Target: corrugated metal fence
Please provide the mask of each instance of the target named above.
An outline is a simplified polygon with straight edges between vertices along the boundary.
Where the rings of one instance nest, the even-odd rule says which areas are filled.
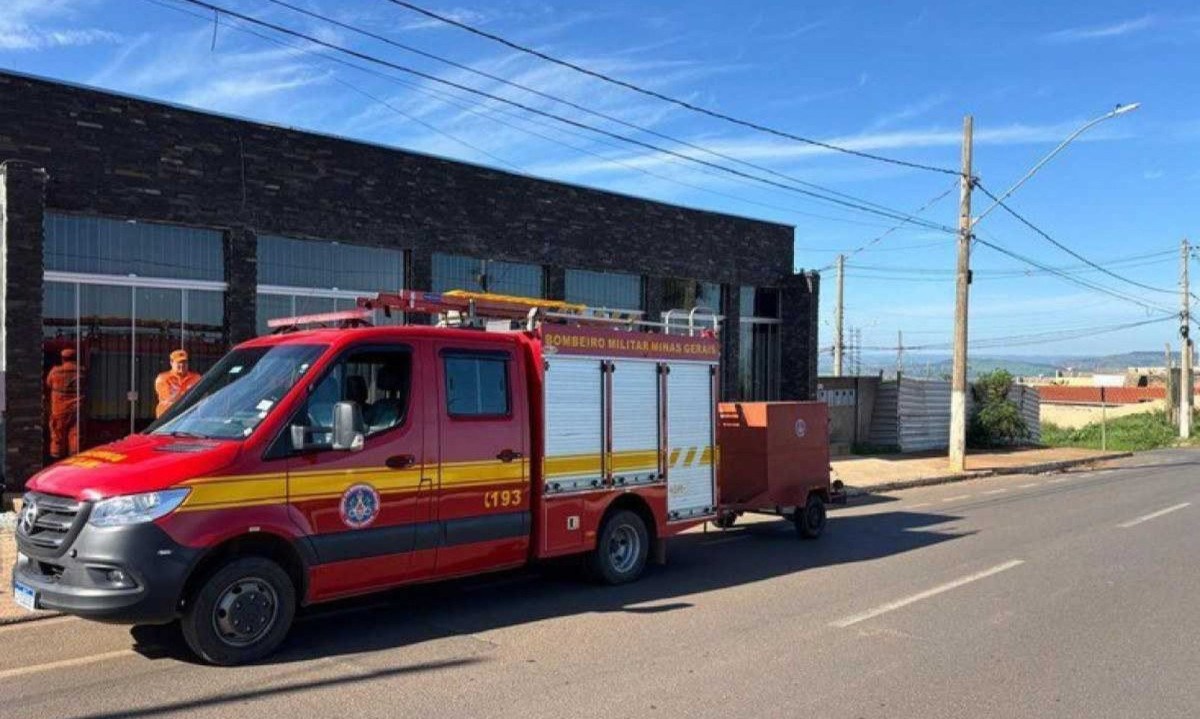
[[[947,449],[949,441],[950,405],[951,384],[946,381],[921,380],[901,377],[899,381],[885,381],[880,384],[877,392],[870,430],[870,444],[882,447],[897,447],[903,452],[912,452]],[[1040,443],[1039,398],[1036,389],[1015,384],[1008,397],[1019,406],[1029,432],[1026,443],[1035,444]],[[968,412],[974,412],[973,398],[968,394]]]

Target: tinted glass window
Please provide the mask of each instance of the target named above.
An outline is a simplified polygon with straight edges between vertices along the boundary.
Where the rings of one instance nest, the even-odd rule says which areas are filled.
[[[411,384],[411,353],[406,349],[370,349],[351,353],[328,372],[313,391],[298,418],[299,423],[312,428],[311,441],[318,447],[330,445],[335,403],[345,401],[355,402],[359,407],[369,436],[403,425],[407,413]]]
[[[642,278],[637,275],[568,269],[565,278],[565,299],[569,302],[575,302],[599,308],[637,310],[642,309]]]
[[[541,265],[480,259],[465,256],[434,252],[432,262],[432,291],[441,292],[459,289],[528,297],[544,297],[544,274]]]
[[[472,416],[505,415],[509,414],[509,395],[507,358],[500,356],[463,354],[444,357],[447,406],[447,412],[454,416]]]
[[[223,237],[221,231],[148,222],[46,213],[44,220],[45,240],[45,270],[116,275],[222,281],[224,277]]]
[[[305,240],[273,235],[260,235],[257,242],[258,278],[259,284],[322,289],[361,290],[370,293],[400,289],[403,285],[403,251],[354,245],[329,241]]]

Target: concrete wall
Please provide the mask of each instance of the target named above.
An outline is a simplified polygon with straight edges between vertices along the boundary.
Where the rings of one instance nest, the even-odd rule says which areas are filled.
[[[868,443],[877,390],[881,381],[878,376],[859,377],[820,377],[816,396],[829,404],[831,450],[833,454],[844,454],[849,452],[854,444]]]
[[[1163,399],[1135,404],[1110,405],[1105,412],[1100,405],[1076,405],[1043,403],[1040,408],[1040,418],[1042,423],[1051,423],[1063,428],[1076,429],[1092,423],[1099,423],[1106,413],[1108,420],[1131,415],[1165,411],[1166,403]]]

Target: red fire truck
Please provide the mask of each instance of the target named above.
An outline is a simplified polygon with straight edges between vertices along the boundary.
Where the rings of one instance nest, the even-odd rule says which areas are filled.
[[[787,492],[771,492],[770,486],[724,487],[718,496],[717,408],[719,349],[715,319],[704,329],[695,320],[645,323],[634,314],[598,311],[565,303],[461,292],[439,294],[405,291],[362,300],[355,311],[271,321],[276,333],[236,346],[176,405],[146,431],[64,460],[32,478],[18,520],[14,592],[17,603],[112,622],[147,625],[178,621],[189,648],[210,663],[232,665],[264,657],[285,638],[297,607],[413,583],[513,568],[553,557],[581,554],[598,580],[613,584],[635,580],[651,558],[665,558],[666,539],[710,519],[727,526],[740,511],[762,510],[789,516],[804,537],[821,533],[830,491],[824,406],[812,402],[805,432],[794,433],[811,444],[811,468],[783,479]],[[365,319],[377,312],[437,315],[438,325],[370,326]],[[754,451],[754,427],[745,426],[740,457]]]

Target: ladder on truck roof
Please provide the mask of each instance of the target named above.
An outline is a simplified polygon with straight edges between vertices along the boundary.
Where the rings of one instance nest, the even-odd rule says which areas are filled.
[[[370,325],[375,311],[380,311],[387,317],[393,317],[394,313],[435,315],[439,317],[439,326],[488,329],[495,329],[497,322],[506,323],[503,329],[514,329],[514,323],[522,323],[517,328],[532,330],[543,322],[602,325],[612,329],[644,329],[659,330],[669,334],[673,330],[686,330],[688,334],[718,332],[720,316],[705,308],[692,309],[685,326],[672,322],[673,313],[680,313],[684,310],[670,310],[664,314],[664,322],[655,322],[644,319],[644,311],[636,310],[591,307],[580,303],[461,290],[454,290],[440,293],[412,290],[401,290],[358,298],[356,309],[268,320],[268,327],[276,333],[296,331],[306,326],[348,328]],[[699,310],[701,321],[712,322],[708,327],[697,324],[696,314]]]

